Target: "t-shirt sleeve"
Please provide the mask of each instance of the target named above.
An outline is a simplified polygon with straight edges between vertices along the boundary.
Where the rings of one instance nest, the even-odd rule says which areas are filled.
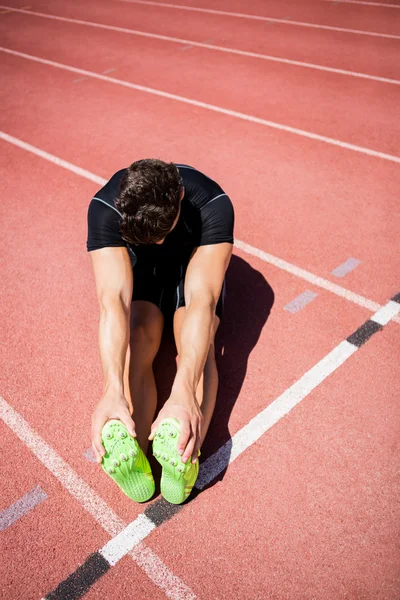
[[[127,243],[122,238],[120,231],[120,216],[112,207],[96,199],[92,199],[89,205],[88,212],[88,224],[87,247],[88,252],[107,247],[127,247]]]
[[[225,193],[205,205],[200,211],[202,223],[202,228],[200,242],[200,246],[217,244],[222,243],[229,243],[233,244],[234,240],[234,211],[232,203],[230,199]]]

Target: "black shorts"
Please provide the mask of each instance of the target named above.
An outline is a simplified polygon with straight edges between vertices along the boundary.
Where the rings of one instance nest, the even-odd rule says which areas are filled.
[[[132,301],[147,301],[157,305],[167,320],[171,319],[178,308],[185,306],[184,283],[188,264],[174,265],[172,266],[156,265],[138,262],[133,268],[134,276],[134,285]],[[221,320],[222,316],[225,293],[225,280],[223,286],[216,308],[216,314]]]

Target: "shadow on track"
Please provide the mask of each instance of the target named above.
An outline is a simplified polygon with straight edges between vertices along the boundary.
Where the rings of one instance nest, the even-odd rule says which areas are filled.
[[[239,396],[247,371],[248,359],[260,336],[262,330],[269,316],[274,300],[274,292],[261,273],[249,265],[245,260],[233,254],[226,276],[227,295],[225,303],[223,318],[216,337],[216,353],[219,376],[219,388],[215,410],[206,439],[203,445],[201,463],[226,443],[226,451],[224,455],[226,465],[221,472],[207,487],[223,479],[229,461],[231,445],[231,437],[228,426],[231,413]],[[168,397],[176,371],[175,361],[176,351],[171,330],[166,328],[161,349],[155,361],[154,368],[157,382],[159,409]],[[158,481],[159,470],[157,461],[151,461]],[[188,502],[199,494],[198,490],[193,490]]]

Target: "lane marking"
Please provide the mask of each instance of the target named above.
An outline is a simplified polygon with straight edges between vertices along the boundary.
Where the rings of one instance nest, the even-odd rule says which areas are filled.
[[[187,104],[256,124],[317,141],[377,158],[400,164],[400,157],[391,155],[324,136],[304,130],[259,118],[243,113],[227,109],[221,107],[174,94],[136,84],[104,75],[41,58],[16,51],[6,48],[0,47],[1,52],[71,72],[77,73],[103,81],[119,85],[124,87]]]
[[[162,589],[167,590],[166,595],[173,600],[197,600],[195,594],[177,577],[172,574],[172,573],[153,551],[152,552],[148,546],[141,542],[132,549],[129,554],[142,568],[151,566],[152,570],[152,581]]]
[[[126,524],[83,479],[81,479],[69,465],[40,437],[18,412],[14,409],[0,396],[0,416],[4,422],[14,433],[31,451],[36,457],[58,480],[75,500],[84,508],[105,531],[113,538],[125,530]],[[147,548],[146,555],[142,556],[140,565],[151,581],[160,587],[171,600],[186,600],[186,595],[179,595],[179,590],[183,590],[193,598],[195,597],[190,589],[174,575],[170,572],[166,583],[162,583],[158,573],[154,572],[155,566],[161,561],[157,556],[152,557],[152,551]],[[173,594],[168,588],[169,580],[176,581]],[[88,572],[82,570],[83,583]],[[66,598],[71,596],[49,596],[53,598]],[[146,533],[142,527],[141,533],[144,537]],[[146,560],[146,556],[150,556],[151,560]],[[76,584],[76,578],[71,580]],[[164,564],[164,571],[168,570]]]
[[[103,528],[110,536],[114,537],[124,528],[125,524],[107,504],[95,493],[85,481],[78,476],[75,472],[30,426],[4,399],[0,396],[0,417],[17,436],[31,451],[44,466],[57,478],[64,487]]]
[[[387,324],[391,320],[392,320],[398,311],[398,306],[396,302],[392,300],[388,304],[384,306],[375,313],[370,319],[383,326]]]
[[[317,293],[307,290],[299,295],[286,305],[285,305],[283,309],[293,314],[297,313],[318,296]]]
[[[150,532],[157,526],[144,514],[141,514],[123,530],[100,549],[99,552],[112,567],[135,546],[151,533]]]
[[[88,557],[84,564],[81,566],[65,580],[60,583],[54,591],[46,595],[42,600],[74,600],[82,597],[90,590],[91,586],[110,570],[110,566],[104,558],[97,552]]]
[[[360,260],[353,258],[349,258],[343,263],[337,267],[332,271],[331,270],[331,275],[336,276],[334,277],[342,278],[357,267],[361,262]]]
[[[240,240],[236,239],[234,243],[235,247],[245,253],[256,257],[261,260],[287,272],[296,277],[303,279],[317,287],[321,288],[373,312],[377,311],[381,308],[380,304],[364,297],[351,291],[288,262],[272,255]],[[53,155],[4,132],[0,131],[0,139],[1,139],[50,162],[98,184],[102,186],[107,183],[107,179],[94,174],[71,163]],[[396,316],[393,320],[400,324],[400,318]]]
[[[369,320],[361,326],[357,331],[347,338],[347,341],[352,344],[358,348],[367,342],[374,334],[383,329],[383,326],[376,322],[376,320]]]
[[[282,19],[242,13],[231,12],[206,8],[172,4],[161,2],[155,2],[148,0],[116,0],[122,2],[155,6],[163,8],[171,8],[175,9],[206,13],[210,14],[217,15],[269,22],[295,26],[333,31],[370,36],[394,39],[400,39],[400,36],[396,35],[379,33],[380,32],[372,32],[355,29],[344,28],[318,24]]]
[[[97,461],[92,447],[90,447],[84,452],[84,456],[87,461],[92,463],[96,463]]]
[[[14,503],[7,508],[0,512],[0,532],[5,530],[32,510],[41,503],[48,498],[47,494],[42,490],[40,486],[37,486]]]
[[[359,328],[353,334],[343,341],[296,382],[239,431],[214,454],[209,457],[203,464],[195,485],[200,490],[217,477],[231,463],[250,446],[256,442],[262,435],[290,411],[323,381],[349,358],[375,333],[383,328],[371,319],[377,318],[377,313]],[[388,305],[396,304],[396,314],[400,313],[400,303],[391,301],[383,308],[388,312]]]
[[[332,282],[316,275],[308,271],[279,258],[239,240],[235,239],[235,246],[244,252],[260,259],[310,283],[317,287],[321,288],[371,311],[374,312],[380,309],[381,305]],[[400,324],[400,318],[396,317],[394,320]]]
[[[7,14],[16,11],[11,7],[7,7],[7,9],[5,10],[0,11],[0,15],[3,14]],[[30,9],[31,7],[29,6],[25,6],[27,7],[22,7],[18,10]],[[1,5],[0,8],[2,8]]]
[[[145,509],[144,513],[157,527],[164,523],[182,509],[182,505],[175,505],[168,502],[161,496],[158,500],[152,503]],[[193,499],[193,491],[191,496]]]
[[[269,429],[288,413],[325,379],[348,359],[358,348],[344,340],[296,382],[240,430],[214,454],[208,458],[202,465],[202,469],[196,482],[196,487],[201,490],[221,473],[224,469],[253,444]]]
[[[93,22],[75,19],[31,11],[7,7],[11,11],[22,13],[44,18],[114,31],[147,38],[151,38],[174,43],[184,46],[179,50],[187,50],[196,47],[252,58],[259,59],[295,66],[348,76],[397,85],[400,85],[400,80],[351,71],[300,61],[247,51],[209,44],[212,40],[201,42],[135,30]],[[102,72],[105,74],[115,69]]]
[[[194,487],[199,491],[212,481],[231,463],[288,413],[349,358],[375,333],[383,327],[369,320],[348,338],[342,342],[308,371],[296,382],[240,430],[223,446],[201,464],[199,476]],[[129,525],[113,540],[96,553],[89,556],[85,564],[92,560],[95,555],[105,558],[103,569],[116,564],[128,552],[131,545],[135,550],[136,539],[142,535],[143,530],[148,530],[147,536],[155,528],[166,522],[179,512],[184,509],[185,505],[173,505],[161,498],[146,508],[145,512]],[[397,312],[400,312],[400,294],[398,303],[394,301],[390,301],[397,306]],[[62,600],[66,596],[57,596],[50,600]],[[147,517],[147,521],[139,521],[140,517]],[[75,596],[68,596],[69,600],[74,600]],[[152,522],[153,526],[148,525],[148,521]],[[74,574],[69,577],[73,580]]]
[[[27,143],[4,132],[0,131],[0,139],[10,143],[22,149],[32,153],[58,166],[68,170],[76,174],[102,186],[106,183],[105,179],[75,165]]]
[[[324,0],[322,1],[338,4],[359,4],[369,6],[379,7],[400,8],[400,5],[378,3],[376,2],[370,2],[358,0]]]

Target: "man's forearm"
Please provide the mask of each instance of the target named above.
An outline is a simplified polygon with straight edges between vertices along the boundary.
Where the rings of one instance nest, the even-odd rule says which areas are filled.
[[[129,341],[129,313],[125,305],[120,301],[110,302],[107,306],[102,306],[100,314],[99,331],[99,344],[101,360],[104,378],[105,388],[113,387],[123,389],[123,379],[127,348]]]
[[[204,368],[210,346],[212,332],[215,312],[215,307],[211,302],[197,301],[192,302],[187,309],[181,332],[181,348],[177,373],[174,384],[174,388],[182,384],[189,387],[195,392]]]

